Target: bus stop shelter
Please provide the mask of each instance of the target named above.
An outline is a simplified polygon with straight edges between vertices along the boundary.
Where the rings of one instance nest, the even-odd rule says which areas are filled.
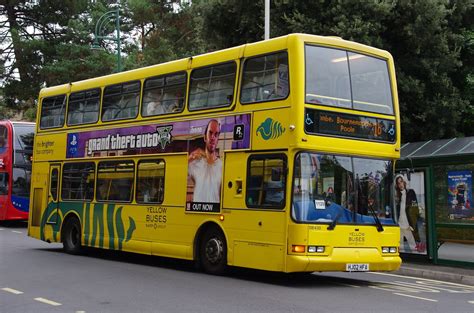
[[[474,267],[474,215],[473,180],[472,175],[474,171],[474,137],[466,137],[409,143],[403,144],[401,148],[401,158],[396,165],[396,173],[406,179],[408,187],[415,190],[419,205],[418,227],[420,244],[417,243],[417,249],[406,249],[403,240],[400,251],[405,254],[413,254],[425,256],[435,264],[455,265]]]

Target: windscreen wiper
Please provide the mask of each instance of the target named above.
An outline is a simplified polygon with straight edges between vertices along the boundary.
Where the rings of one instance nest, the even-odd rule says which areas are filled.
[[[370,211],[373,216],[376,223],[378,233],[384,231],[384,229],[377,215],[372,206],[368,206],[369,211]]]
[[[327,230],[334,230],[337,223],[339,219],[342,215],[342,214],[340,211],[336,216],[335,218],[327,228]]]

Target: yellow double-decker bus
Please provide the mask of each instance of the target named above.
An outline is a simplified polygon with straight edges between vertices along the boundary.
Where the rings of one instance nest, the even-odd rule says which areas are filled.
[[[400,121],[393,59],[388,52],[338,38],[299,34],[281,37],[166,63],[44,89],[40,92],[34,152],[28,235],[49,242],[62,242],[66,252],[76,254],[85,246],[194,260],[208,273],[222,273],[227,265],[282,272],[343,271],[389,271],[398,269],[401,262],[398,251],[400,235],[392,202],[394,161],[399,157],[400,139]]]

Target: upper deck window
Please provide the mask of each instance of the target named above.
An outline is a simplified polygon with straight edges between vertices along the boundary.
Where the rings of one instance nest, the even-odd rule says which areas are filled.
[[[180,112],[183,110],[186,91],[186,83],[187,77],[185,72],[177,73],[150,78],[145,81],[143,96],[142,112],[142,116],[150,116],[167,114],[171,113]]]
[[[1,125],[0,126],[0,153],[3,153],[8,145],[8,130],[5,126]]]
[[[191,82],[189,98],[189,110],[195,110],[219,107],[228,106],[233,102],[236,71],[236,62],[227,62],[229,63],[220,64],[194,70],[191,74]]]
[[[26,167],[31,167],[31,158],[33,151],[34,140],[35,128],[35,124],[18,123],[13,124],[14,138],[14,164],[20,166],[28,165]]]
[[[93,89],[79,92],[71,93],[69,97],[67,120],[67,125],[76,125],[94,123],[98,121],[99,112],[100,96],[100,89]]]
[[[288,54],[285,51],[279,53],[256,57],[247,59],[244,66],[242,81],[241,102],[246,103],[283,99],[287,97],[289,93]]]
[[[394,113],[388,68],[387,62],[385,60],[361,54],[336,49],[307,45],[305,48],[306,68],[306,103],[332,106],[392,115]]]
[[[139,100],[140,94],[140,81],[135,81],[133,82],[129,82],[106,87],[104,90],[102,109],[102,121],[110,121],[127,119],[136,117],[138,113]]]
[[[64,95],[57,96],[44,98],[42,102],[40,117],[40,128],[43,129],[61,127],[64,125],[65,116],[65,112],[66,96]]]

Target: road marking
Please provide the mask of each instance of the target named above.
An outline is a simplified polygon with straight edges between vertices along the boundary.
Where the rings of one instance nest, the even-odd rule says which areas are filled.
[[[19,231],[13,231],[11,232],[21,234],[23,232]]]
[[[0,231],[5,230],[2,228],[0,228]]]
[[[10,288],[2,288],[3,291],[9,292],[15,294],[23,294],[23,292],[21,291]]]
[[[399,281],[388,282],[392,284],[403,286],[409,288],[413,288],[414,292],[419,292],[417,291],[424,292],[438,293],[441,291],[434,288],[430,288],[430,286],[428,286],[421,284],[407,282]],[[439,288],[442,290],[446,290],[448,289]]]
[[[59,306],[63,304],[56,302],[43,298],[40,297],[36,298],[33,299],[39,302],[40,302],[54,306]]]
[[[449,293],[474,293],[474,288],[466,286],[448,285],[446,287],[445,282],[438,281],[436,282],[417,281],[414,283],[398,281],[395,282],[400,283],[407,285],[410,285],[420,289],[426,288],[430,290],[429,292],[439,292],[439,290],[448,292]]]
[[[414,296],[413,295],[409,295],[398,293],[393,293],[396,295],[403,296],[407,297],[414,298],[426,301],[437,302],[438,302],[438,300],[426,298]]]
[[[387,283],[378,283],[381,284],[377,286],[373,286],[369,285],[368,287],[370,288],[382,290],[392,292],[396,291],[409,292],[413,292],[417,293],[420,291],[414,291],[413,288],[409,288],[402,286],[395,285]]]
[[[473,304],[474,304],[474,300],[472,301],[468,301],[468,303]]]
[[[369,272],[368,274],[382,275],[387,276],[398,277],[403,278],[416,280],[430,282],[435,282],[437,283],[441,282],[444,284],[455,286],[463,287],[468,288],[473,288],[472,286],[461,284],[444,281],[437,280],[431,279],[422,278],[418,277],[407,276],[395,274],[386,273],[378,272]]]
[[[77,311],[74,313],[86,313],[86,311]]]

